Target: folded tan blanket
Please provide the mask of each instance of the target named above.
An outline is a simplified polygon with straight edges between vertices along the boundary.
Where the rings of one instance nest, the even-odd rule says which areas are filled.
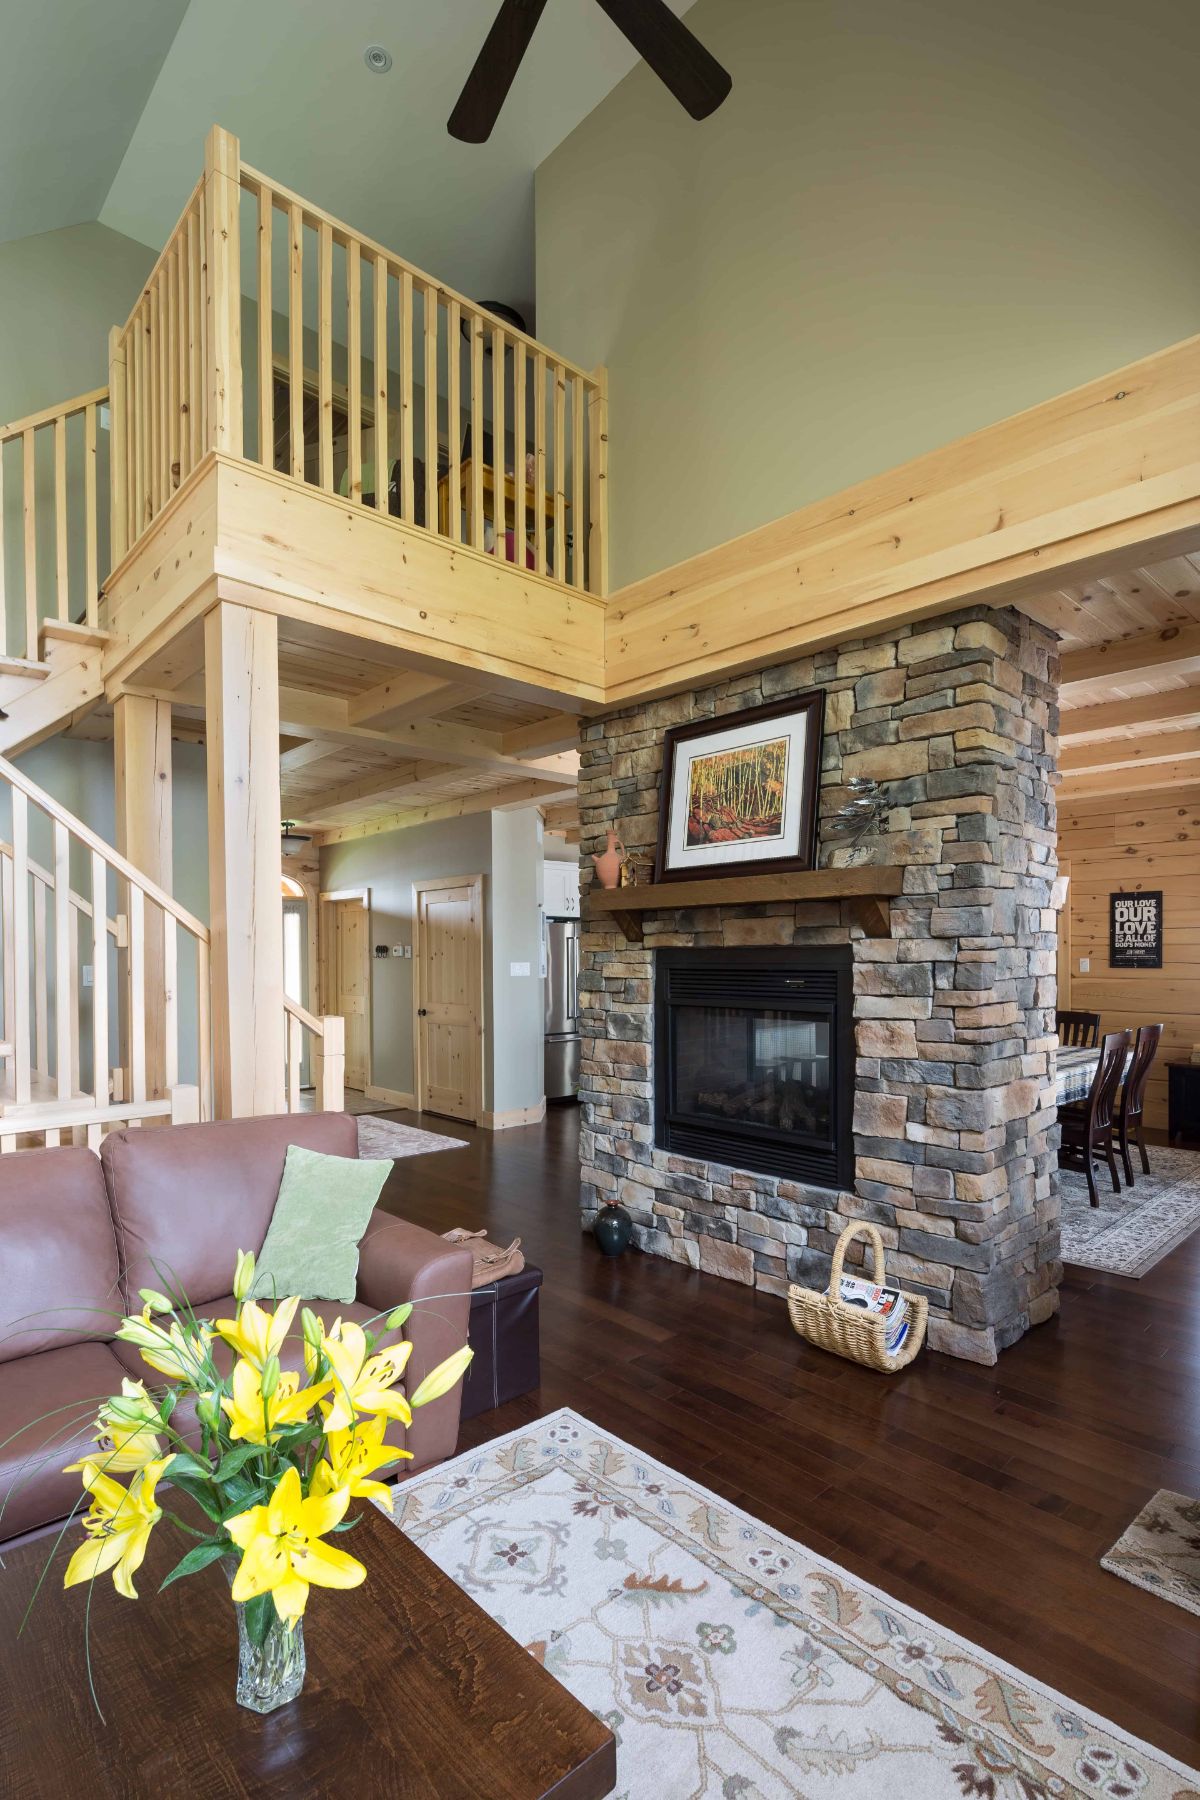
[[[506,1249],[488,1242],[484,1231],[470,1232],[462,1228],[455,1228],[441,1235],[448,1241],[455,1244],[464,1244],[471,1249],[473,1260],[472,1288],[481,1287],[522,1271],[525,1265],[520,1238],[515,1238]]]

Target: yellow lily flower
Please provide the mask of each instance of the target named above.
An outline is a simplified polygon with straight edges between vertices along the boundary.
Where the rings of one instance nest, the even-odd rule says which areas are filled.
[[[388,1512],[392,1512],[392,1490],[387,1483],[368,1479],[374,1470],[399,1458],[412,1459],[412,1453],[383,1442],[388,1420],[381,1415],[358,1422],[349,1429],[327,1433],[326,1459],[319,1462],[313,1472],[310,1491],[318,1496],[344,1487],[353,1498],[378,1498]]]
[[[265,1311],[256,1301],[250,1300],[240,1306],[236,1320],[225,1319],[216,1321],[215,1330],[237,1353],[261,1369],[269,1357],[279,1355],[299,1304],[298,1297],[291,1297],[280,1302],[274,1314]]]
[[[366,1570],[356,1559],[320,1540],[343,1519],[351,1496],[347,1488],[304,1498],[297,1469],[289,1465],[265,1506],[259,1505],[227,1521],[227,1532],[244,1554],[232,1586],[233,1601],[243,1603],[270,1591],[278,1614],[290,1629],[305,1610],[310,1584],[350,1589],[365,1580]]]
[[[333,1401],[326,1410],[326,1433],[347,1430],[354,1422],[356,1412],[381,1414],[396,1419],[407,1427],[412,1421],[411,1407],[403,1394],[390,1391],[400,1378],[412,1353],[412,1343],[402,1342],[368,1355],[365,1334],[359,1324],[338,1319],[329,1334],[322,1333],[320,1351],[328,1361],[332,1374]],[[310,1378],[318,1364],[318,1351],[306,1342],[305,1355]]]
[[[230,1421],[229,1438],[259,1444],[275,1443],[281,1428],[301,1422],[329,1389],[328,1381],[300,1390],[298,1373],[281,1372],[273,1392],[265,1399],[261,1372],[243,1358],[235,1365],[232,1381],[232,1396],[222,1398],[220,1404]]]
[[[96,1447],[80,1460],[65,1466],[64,1472],[81,1471],[90,1464],[97,1465],[108,1474],[133,1472],[142,1469],[163,1454],[159,1437],[145,1426],[116,1425],[106,1428],[102,1417],[98,1419],[95,1435]]]
[[[212,1328],[204,1323],[198,1327],[199,1346],[185,1334],[179,1322],[175,1320],[168,1330],[153,1322],[149,1304],[139,1317],[129,1316],[123,1319],[116,1336],[124,1341],[134,1344],[147,1364],[174,1379],[180,1379],[194,1386],[202,1370],[202,1359],[212,1335]]]
[[[127,1598],[138,1598],[131,1578],[144,1559],[150,1532],[162,1513],[155,1500],[155,1487],[170,1458],[164,1458],[148,1463],[126,1489],[90,1461],[83,1464],[83,1485],[93,1498],[83,1522],[89,1537],[73,1554],[64,1576],[64,1588],[91,1579],[112,1568],[115,1589]]]

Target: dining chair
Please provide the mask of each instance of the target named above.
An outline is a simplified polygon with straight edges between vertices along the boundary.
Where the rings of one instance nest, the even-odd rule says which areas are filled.
[[[1094,1165],[1098,1154],[1107,1162],[1115,1194],[1122,1192],[1113,1139],[1115,1103],[1129,1045],[1130,1033],[1126,1030],[1106,1034],[1103,1039],[1098,1062],[1088,1094],[1084,1100],[1059,1106],[1058,1117],[1062,1133],[1059,1151],[1059,1166],[1084,1168],[1091,1206],[1099,1207]]]
[[[1138,1026],[1130,1068],[1124,1082],[1117,1113],[1118,1140],[1127,1185],[1134,1186],[1134,1177],[1129,1149],[1130,1137],[1138,1144],[1143,1173],[1150,1173],[1150,1165],[1143,1133],[1143,1104],[1148,1077],[1158,1051],[1164,1027],[1161,1023]]]
[[[1080,1048],[1095,1048],[1099,1042],[1101,1014],[1095,1012],[1075,1011],[1057,1011],[1056,1016],[1056,1028],[1061,1047]]]

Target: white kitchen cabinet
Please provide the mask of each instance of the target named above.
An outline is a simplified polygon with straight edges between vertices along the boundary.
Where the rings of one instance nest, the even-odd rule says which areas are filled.
[[[545,866],[544,897],[544,911],[547,918],[578,918],[580,914],[580,876],[578,864],[559,861],[546,861]]]

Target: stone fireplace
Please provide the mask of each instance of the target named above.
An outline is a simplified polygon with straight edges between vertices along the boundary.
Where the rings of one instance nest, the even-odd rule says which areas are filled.
[[[853,774],[884,782],[889,808],[881,829],[851,848],[820,840],[819,866],[903,868],[903,889],[891,902],[886,935],[867,936],[850,902],[837,898],[664,908],[643,914],[644,941],[630,943],[617,920],[585,905],[581,982],[583,1222],[611,1198],[630,1208],[640,1248],[783,1296],[790,1281],[823,1287],[838,1234],[850,1219],[869,1219],[881,1228],[892,1273],[930,1300],[929,1346],[984,1362],[1056,1310],[1060,1277],[1053,1093],[1056,655],[1053,635],[1013,611],[973,608],[596,719],[584,728],[580,790],[585,868],[614,821],[632,855],[654,853],[665,729],[816,688],[827,694],[820,809],[824,821],[845,801]]]

